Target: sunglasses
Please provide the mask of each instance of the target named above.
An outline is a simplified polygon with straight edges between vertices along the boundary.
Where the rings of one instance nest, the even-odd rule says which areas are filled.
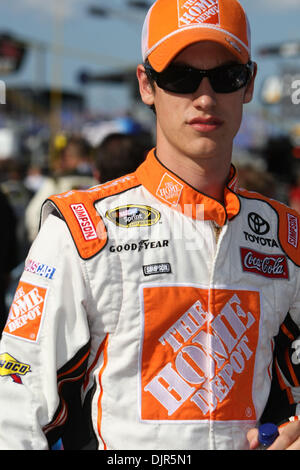
[[[145,70],[148,77],[156,82],[159,87],[167,91],[180,94],[185,94],[194,93],[198,88],[203,78],[206,77],[209,79],[212,89],[217,93],[232,93],[244,87],[249,81],[253,73],[254,67],[254,63],[250,61],[246,64],[232,64],[224,65],[208,70],[201,70],[189,66],[172,64],[161,72],[156,72],[149,63],[144,64]]]

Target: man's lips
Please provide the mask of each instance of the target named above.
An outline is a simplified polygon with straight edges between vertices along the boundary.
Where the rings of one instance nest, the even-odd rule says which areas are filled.
[[[218,128],[222,125],[224,121],[216,117],[212,116],[210,117],[199,117],[192,119],[187,123],[196,130],[205,132],[214,130]]]

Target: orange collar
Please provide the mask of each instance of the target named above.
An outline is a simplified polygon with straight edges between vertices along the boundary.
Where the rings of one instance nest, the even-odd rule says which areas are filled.
[[[240,209],[240,202],[238,196],[234,193],[237,179],[236,171],[233,165],[231,166],[229,179],[224,190],[224,204],[200,192],[189,185],[168,169],[158,160],[155,154],[155,149],[152,149],[148,154],[146,159],[137,170],[136,173],[138,179],[146,189],[160,201],[194,219],[214,220],[219,226],[223,226],[228,218],[230,220],[238,214]]]

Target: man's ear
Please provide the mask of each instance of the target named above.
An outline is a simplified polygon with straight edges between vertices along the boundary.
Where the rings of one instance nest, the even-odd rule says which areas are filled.
[[[154,95],[155,91],[153,85],[150,83],[148,78],[146,74],[144,66],[141,64],[137,66],[137,69],[136,73],[139,84],[139,89],[142,101],[147,105],[151,107],[154,103]]]
[[[254,91],[254,86],[255,80],[257,73],[257,63],[254,62],[254,67],[253,74],[251,78],[251,79],[246,87],[244,95],[244,102],[245,104],[250,102],[252,99]]]

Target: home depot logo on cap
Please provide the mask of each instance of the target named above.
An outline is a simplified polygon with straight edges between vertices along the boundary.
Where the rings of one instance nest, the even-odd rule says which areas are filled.
[[[178,26],[183,27],[187,25],[204,23],[207,21],[211,24],[219,25],[219,15],[218,0],[196,1],[178,0],[178,7],[179,17]]]
[[[142,53],[144,62],[147,58],[157,72],[164,70],[177,54],[186,47],[196,42],[208,40],[220,43],[233,53],[241,63],[247,63],[251,54],[250,47],[250,26],[245,12],[237,0],[157,0],[149,10],[144,23],[142,35]]]

